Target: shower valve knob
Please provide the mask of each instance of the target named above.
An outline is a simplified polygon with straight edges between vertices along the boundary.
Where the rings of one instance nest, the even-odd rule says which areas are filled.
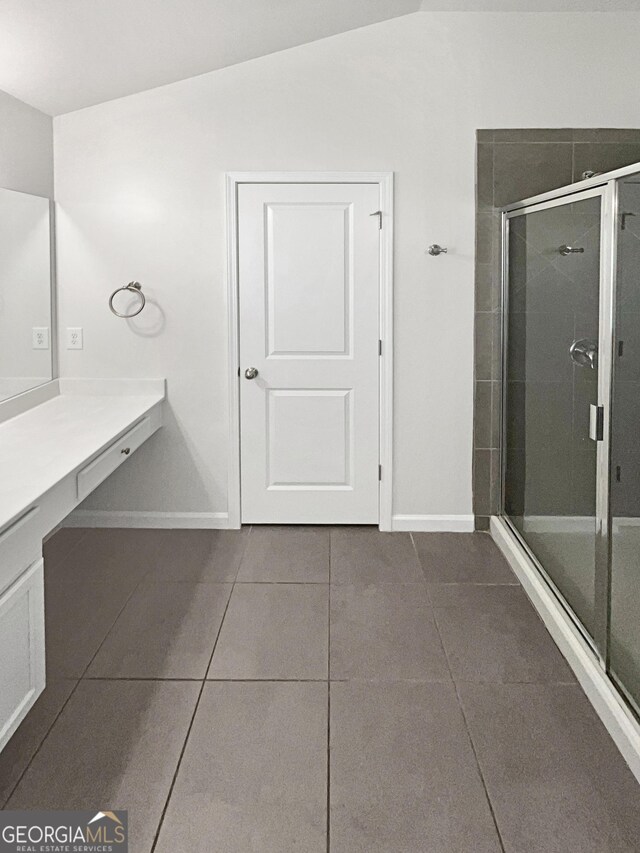
[[[427,250],[429,254],[433,256],[437,256],[448,251],[446,247],[442,247],[437,244],[432,244]]]

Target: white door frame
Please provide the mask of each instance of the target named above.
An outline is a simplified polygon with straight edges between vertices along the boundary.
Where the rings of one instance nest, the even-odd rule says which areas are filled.
[[[228,527],[239,528],[241,523],[240,436],[240,401],[238,243],[238,185],[245,183],[369,183],[378,185],[381,217],[379,308],[379,337],[382,342],[379,373],[379,460],[382,472],[379,487],[379,529],[385,531],[392,530],[393,460],[393,172],[228,172],[226,176],[227,234],[228,338],[229,420],[228,495]]]

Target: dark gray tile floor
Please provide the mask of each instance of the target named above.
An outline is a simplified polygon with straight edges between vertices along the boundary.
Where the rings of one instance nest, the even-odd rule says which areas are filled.
[[[290,851],[348,853],[623,853],[640,850],[640,789],[488,534],[382,534],[371,528],[256,527],[239,531],[62,530],[45,546],[48,688],[0,757],[0,804],[10,808],[128,808],[133,853],[286,853]]]

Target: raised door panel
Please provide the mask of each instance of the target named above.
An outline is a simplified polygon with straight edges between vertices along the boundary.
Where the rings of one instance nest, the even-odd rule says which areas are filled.
[[[269,489],[301,489],[352,488],[351,459],[352,455],[351,390],[297,389],[271,389],[267,397],[267,483]]]
[[[349,355],[351,305],[353,297],[350,243],[352,238],[352,206],[347,203],[335,204],[321,203],[267,204],[266,270],[267,292],[267,357],[313,358]]]

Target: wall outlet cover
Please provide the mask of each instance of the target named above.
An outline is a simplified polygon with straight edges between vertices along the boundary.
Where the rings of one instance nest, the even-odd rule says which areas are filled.
[[[32,348],[36,349],[49,350],[49,327],[32,327]]]
[[[83,349],[83,327],[67,327],[67,340],[66,345],[67,349],[76,349],[80,350]]]

